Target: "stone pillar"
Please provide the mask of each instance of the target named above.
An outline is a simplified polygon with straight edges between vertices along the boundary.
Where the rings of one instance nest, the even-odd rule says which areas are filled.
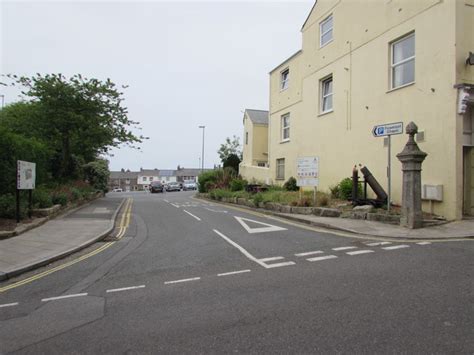
[[[418,128],[415,123],[411,122],[406,126],[406,133],[410,136],[402,152],[397,154],[397,158],[401,161],[402,165],[403,179],[402,202],[401,218],[400,223],[403,226],[414,229],[423,227],[423,218],[421,206],[421,167],[423,162],[427,155],[426,153],[420,150],[414,139],[415,134],[418,132]]]

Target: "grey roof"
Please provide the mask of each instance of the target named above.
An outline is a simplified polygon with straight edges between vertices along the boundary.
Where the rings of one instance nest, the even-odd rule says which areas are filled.
[[[138,178],[138,172],[129,172],[131,171],[126,172],[118,171],[111,171],[110,174],[110,179],[134,179]]]
[[[246,109],[245,112],[250,119],[254,124],[268,125],[268,118],[269,112],[267,111],[262,110]]]
[[[302,50],[300,49],[282,62],[272,69],[269,73],[270,74],[272,73],[284,64],[286,63],[295,57],[302,53]]]
[[[181,169],[176,171],[176,176],[180,177],[187,176],[199,176],[197,175],[201,174],[201,169],[189,169],[183,168]],[[213,170],[211,169],[204,169],[205,172]]]
[[[140,169],[140,171],[138,173],[141,175],[146,175],[159,176],[159,170],[157,169]]]
[[[167,169],[169,170],[159,170],[159,176],[166,176],[164,177],[171,176],[175,176],[176,170],[171,170]]]

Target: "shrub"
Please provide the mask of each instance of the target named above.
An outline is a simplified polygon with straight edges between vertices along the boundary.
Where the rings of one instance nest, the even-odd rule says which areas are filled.
[[[252,198],[253,202],[256,207],[258,207],[260,202],[264,202],[264,193],[259,192],[259,193],[254,194]]]
[[[74,187],[70,189],[72,197],[72,198],[75,202],[75,200],[79,200],[83,198],[84,197],[83,192],[79,189],[75,187]]]
[[[330,193],[331,193],[331,197],[336,199],[339,198],[339,184],[329,187]]]
[[[107,190],[108,181],[110,173],[108,166],[108,162],[103,159],[97,159],[97,160],[86,164],[83,166],[85,178],[90,184],[90,185],[99,190],[106,192]]]
[[[294,177],[290,177],[285,183],[284,185],[284,189],[288,191],[298,191],[299,189],[299,187],[297,185],[297,181]]]
[[[208,192],[215,187],[218,178],[217,175],[218,170],[214,170],[210,171],[201,173],[198,178],[199,183],[199,187],[198,188],[200,193],[204,193]]]
[[[0,196],[0,218],[7,218],[11,219],[16,218],[16,199],[14,194],[5,194]],[[25,199],[20,199],[20,218],[26,217],[28,209],[27,204]]]
[[[209,196],[213,199],[221,201],[223,198],[228,198],[232,197],[232,192],[228,190],[222,189],[215,189],[210,191]]]
[[[36,188],[32,193],[32,205],[38,208],[47,208],[52,207],[53,203],[51,195],[51,191],[48,190],[44,188]]]
[[[317,196],[317,201],[316,201],[319,206],[328,206],[329,202],[329,198],[328,196],[324,194],[324,195]]]
[[[240,191],[245,189],[248,184],[246,180],[240,179],[233,179],[230,184],[230,190],[235,192],[236,191]]]
[[[55,192],[52,198],[53,204],[59,204],[63,206],[67,205],[68,201],[68,197],[67,193],[63,192]]]

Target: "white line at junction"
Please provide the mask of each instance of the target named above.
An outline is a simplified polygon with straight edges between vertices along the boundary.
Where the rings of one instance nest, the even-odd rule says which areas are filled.
[[[234,271],[230,272],[217,274],[217,276],[226,276],[238,274],[250,272],[252,271],[249,269],[247,269],[245,270]]]
[[[106,293],[110,293],[124,291],[138,289],[145,288],[145,285],[140,285],[138,286],[134,286],[121,288],[113,289],[106,290]]]
[[[293,254],[298,257],[302,257],[316,254],[321,254],[325,252],[319,250],[317,251],[305,252],[301,253]]]
[[[42,302],[46,302],[56,300],[71,298],[86,296],[89,294],[87,293],[81,293],[77,294],[73,294],[61,296],[46,298],[41,300]]]
[[[182,279],[178,280],[168,281],[164,282],[164,284],[172,284],[186,282],[199,280],[202,278],[198,277],[193,277],[195,278]]]
[[[170,203],[171,205],[177,208],[179,208],[179,206],[173,203]]]
[[[271,257],[259,259],[261,262],[265,262],[279,260],[284,259],[284,257],[282,256],[278,256],[276,257]]]
[[[338,257],[335,255],[326,255],[328,256],[323,256],[311,258],[305,259],[311,262],[317,261],[321,261],[325,260],[334,259]]]
[[[375,252],[372,250],[356,250],[358,251],[346,252],[346,254],[350,255],[354,255],[365,254]]]
[[[200,221],[202,220],[198,217],[187,211],[183,209],[183,211],[194,218],[199,221]]]
[[[387,250],[393,250],[398,249],[407,248],[410,246],[406,245],[394,245],[396,246],[382,247],[382,249]]]
[[[352,246],[345,246],[347,247],[342,247],[332,248],[332,250],[337,251],[348,250],[352,249],[356,249],[358,247]]]
[[[273,268],[282,267],[286,266],[295,265],[295,262],[291,261],[287,261],[289,262],[285,262],[273,264],[268,264],[267,263],[266,268]]]
[[[390,242],[374,242],[372,243],[366,243],[367,246],[377,246],[386,245],[393,244]]]
[[[428,245],[432,243],[430,242],[419,242],[415,244],[422,245]]]
[[[17,302],[14,303],[2,304],[1,303],[0,308],[2,308],[11,307],[19,305],[19,303]]]

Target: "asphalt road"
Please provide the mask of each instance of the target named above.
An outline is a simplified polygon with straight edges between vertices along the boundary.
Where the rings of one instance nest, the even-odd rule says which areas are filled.
[[[394,242],[355,237],[318,230],[242,210],[192,199],[193,192],[175,192],[163,194],[133,193],[108,194],[110,199],[129,197],[133,199],[130,223],[123,238],[106,240],[64,260],[0,285],[13,284],[65,263],[88,257],[58,271],[0,294],[0,353],[36,354],[93,353],[435,353],[470,354],[474,352],[473,241],[432,243]]]

